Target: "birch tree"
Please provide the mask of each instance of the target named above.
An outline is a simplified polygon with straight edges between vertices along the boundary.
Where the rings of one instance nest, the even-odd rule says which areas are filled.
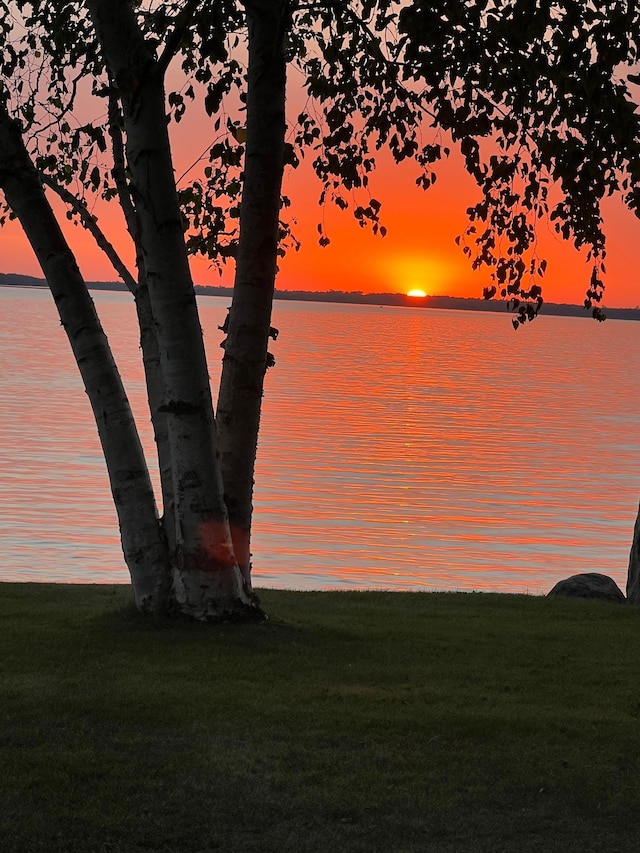
[[[139,609],[159,615],[164,611],[169,575],[169,563],[166,543],[157,513],[150,477],[131,409],[107,340],[73,255],[45,196],[40,178],[25,148],[19,126],[8,114],[5,104],[0,102],[0,184],[6,200],[25,231],[46,277],[64,329],[67,335],[91,404],[108,468],[111,489],[120,525],[124,557],[132,579],[135,600]]]
[[[232,601],[250,608],[252,602],[234,554],[217,455],[215,422],[204,346],[185,243],[167,129],[163,60],[155,58],[138,27],[131,4],[122,0],[91,0],[87,4],[111,79],[117,87],[126,135],[127,161],[131,177],[131,194],[135,199],[142,254],[160,360],[164,398],[162,410],[166,416],[173,488],[176,546],[174,565],[174,594],[179,608],[201,619],[228,610]]]
[[[310,152],[320,183],[319,201],[350,209],[358,222],[384,237],[382,206],[373,194],[377,152],[386,148],[396,162],[414,161],[417,183],[427,190],[436,179],[437,163],[457,145],[482,199],[468,211],[472,223],[460,242],[474,265],[489,265],[497,283],[485,295],[504,297],[513,311],[515,326],[535,316],[543,303],[540,283],[546,264],[535,252],[536,221],[547,216],[562,236],[588,248],[595,263],[586,302],[599,318],[605,250],[599,203],[607,193],[622,191],[635,210],[638,128],[627,88],[616,78],[619,63],[634,61],[636,18],[617,1],[576,18],[576,4],[445,0],[405,3],[386,0],[304,3],[275,0],[216,3],[193,0],[138,4],[125,0],[90,0],[86,3],[14,2],[25,18],[25,34],[12,41],[11,7],[3,2],[3,93],[14,142],[19,119],[43,183],[57,192],[108,253],[135,296],[150,403],[160,463],[164,511],[159,527],[168,557],[158,560],[148,609],[176,608],[201,620],[262,614],[251,588],[250,537],[254,467],[269,342],[276,261],[290,232],[282,216],[282,170]],[[217,261],[236,259],[236,283],[226,331],[221,385],[215,419],[187,254],[195,250]],[[168,127],[201,100],[220,139],[211,146],[204,175],[176,188]],[[117,258],[82,199],[83,191],[119,201],[135,249],[137,270],[133,277]],[[106,125],[69,126],[76,90],[85,80],[108,107]],[[286,64],[297,64],[310,105],[285,125]],[[166,73],[173,62],[183,70],[185,86],[165,91]],[[109,472],[121,470],[119,452],[104,444]],[[248,51],[247,73],[236,55],[246,26]],[[2,171],[6,200],[17,214],[19,201]],[[236,98],[245,105],[246,117],[222,106]],[[77,177],[83,190],[77,197],[68,188]],[[5,164],[13,157],[7,142],[0,155]],[[45,77],[52,89],[46,99],[41,95]],[[331,240],[320,226],[320,243]],[[157,518],[152,500],[145,510]],[[111,160],[103,162],[108,139]]]
[[[164,76],[184,23],[195,3],[181,9],[164,53],[158,59],[140,30],[129,2],[87,4],[96,37],[88,39],[95,52],[82,55],[96,72],[107,71],[107,96],[118,100],[123,123],[128,186],[124,194],[134,213],[128,219],[136,240],[140,277],[138,305],[148,379],[162,377],[162,402],[151,399],[153,415],[161,416],[166,437],[159,443],[169,449],[170,470],[161,462],[161,475],[172,500],[163,520],[167,535],[162,539],[152,497],[145,507],[154,511],[156,537],[173,545],[169,557],[172,573],[171,584],[165,583],[167,559],[158,562],[156,574],[137,601],[143,608],[158,611],[173,603],[180,611],[202,620],[262,614],[243,578],[234,555],[217,456],[215,425],[206,361],[183,233],[183,222],[176,191],[167,128]],[[70,9],[68,4],[31,6],[27,25],[52,23],[53,42],[51,74],[65,96],[70,92],[63,68],[75,58],[64,40],[87,25],[81,9]],[[56,298],[55,270],[36,242],[38,235],[30,227],[22,197],[9,172],[16,155],[10,143],[16,143],[17,123],[7,116],[3,147],[5,199],[26,230]],[[123,443],[102,441],[112,482],[126,471]],[[27,71],[26,56],[8,43],[5,72]],[[137,523],[131,511],[119,515],[124,545]],[[101,396],[94,373],[83,373],[90,396]],[[80,281],[72,296],[75,311],[86,299]],[[15,174],[25,190],[27,177],[34,178],[35,169],[26,167]],[[23,114],[29,114],[39,93],[34,90],[22,105]],[[118,125],[111,125],[116,162],[119,151]],[[107,377],[114,382],[117,373],[111,361]],[[62,97],[55,95],[54,106],[63,113]],[[55,231],[51,216],[43,230]],[[160,601],[149,601],[149,585]],[[25,81],[17,80],[18,93]],[[28,30],[27,44],[34,39]],[[150,369],[157,362],[159,372]]]
[[[248,0],[246,4],[248,43],[246,133],[239,235],[232,305],[229,312],[217,409],[220,461],[235,553],[246,583],[250,584],[251,566],[250,541],[254,476],[264,379],[268,364],[268,340],[278,334],[270,324],[279,246],[280,210],[285,153],[285,115],[286,79],[285,38],[289,25],[287,4],[281,0]]]

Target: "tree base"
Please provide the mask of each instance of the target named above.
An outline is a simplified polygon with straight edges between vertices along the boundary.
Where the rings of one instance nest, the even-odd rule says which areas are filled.
[[[175,571],[173,595],[175,606],[175,611],[189,618],[205,622],[232,622],[265,621],[266,615],[260,606],[258,597],[246,588],[237,566],[228,570],[219,572],[205,572],[194,569],[190,571]]]

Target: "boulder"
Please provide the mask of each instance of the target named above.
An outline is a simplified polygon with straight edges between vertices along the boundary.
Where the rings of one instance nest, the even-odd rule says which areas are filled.
[[[613,579],[605,575],[597,573],[584,573],[575,575],[560,581],[549,591],[548,596],[563,596],[567,597],[596,599],[620,603],[626,603],[626,598]]]

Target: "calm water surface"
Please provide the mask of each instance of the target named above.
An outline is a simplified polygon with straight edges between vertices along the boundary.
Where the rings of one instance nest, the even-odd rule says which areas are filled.
[[[640,493],[640,328],[634,322],[610,320],[600,326],[587,319],[544,317],[515,333],[507,315],[278,301],[273,320],[282,333],[272,348],[278,365],[268,373],[256,479],[254,565],[256,585],[295,588],[482,589],[543,593],[560,578],[582,570],[610,573],[624,588],[630,539]],[[48,291],[0,288],[0,580],[127,582],[107,478],[89,406]],[[153,451],[132,307],[128,294],[99,293],[94,296],[128,388],[150,458]],[[228,300],[205,296],[200,302],[214,386],[219,376],[221,332]]]

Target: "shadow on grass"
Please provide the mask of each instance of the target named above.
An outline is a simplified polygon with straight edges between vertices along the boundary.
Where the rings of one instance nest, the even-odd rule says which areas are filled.
[[[0,678],[2,721],[0,736],[0,833],[8,851],[120,851],[128,853],[183,851],[433,851],[437,853],[633,850],[640,828],[637,804],[640,793],[640,692],[635,678],[639,612],[619,606],[500,595],[378,593],[295,593],[266,590],[259,593],[272,619],[262,624],[211,626],[172,621],[160,627],[134,613],[127,587],[6,585],[0,585]]]

